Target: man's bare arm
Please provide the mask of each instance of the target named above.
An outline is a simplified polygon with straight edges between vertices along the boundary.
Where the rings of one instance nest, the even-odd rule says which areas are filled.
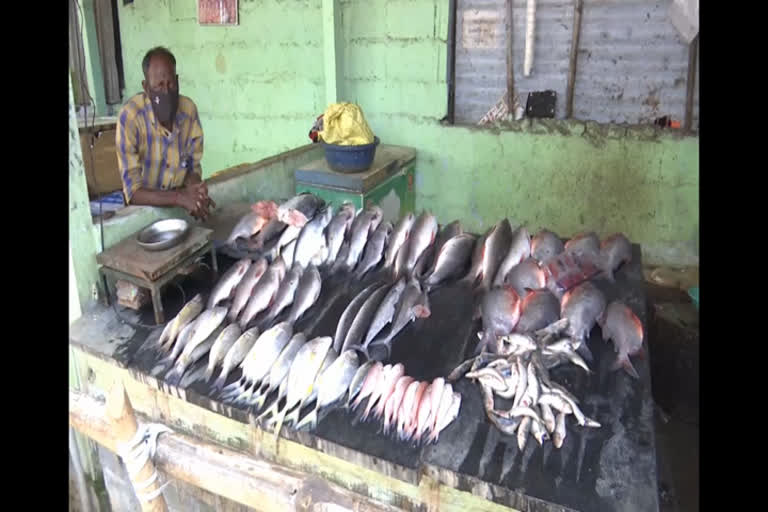
[[[189,213],[195,217],[199,217],[201,204],[194,193],[190,193],[183,189],[166,191],[141,188],[134,192],[130,202],[131,205],[142,205],[164,207],[180,207],[186,209]]]

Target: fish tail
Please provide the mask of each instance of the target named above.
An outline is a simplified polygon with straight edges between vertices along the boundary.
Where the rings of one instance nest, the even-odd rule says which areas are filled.
[[[576,350],[586,361],[590,363],[594,362],[594,357],[585,340],[581,342]]]
[[[633,365],[628,356],[620,353],[612,367],[612,370],[616,370],[622,368],[631,376],[636,379],[640,379],[639,375]]]
[[[174,386],[178,386],[179,383],[183,374],[183,370],[180,370],[179,367],[175,367],[166,375],[165,379],[168,384]]]
[[[228,374],[222,369],[221,373],[211,386],[211,390],[214,391],[221,389],[226,381]]]
[[[369,397],[369,400],[365,410],[361,418],[362,421],[366,421],[366,420],[374,405],[376,401]]]
[[[260,410],[263,406],[266,399],[268,395],[269,389],[265,392],[261,393],[255,401],[254,405],[254,409],[257,411]]]
[[[274,443],[276,444],[279,438],[279,434],[282,428],[287,408],[287,404],[280,413],[279,413],[274,431]]]
[[[317,420],[317,409],[315,408],[308,414],[295,426],[295,430],[299,430],[305,425],[310,424],[309,430],[313,430],[316,426]]]
[[[278,409],[279,400],[276,400],[272,405],[272,406],[268,408],[260,414],[255,418],[255,422],[259,422],[266,417],[271,414],[273,415],[277,413]]]

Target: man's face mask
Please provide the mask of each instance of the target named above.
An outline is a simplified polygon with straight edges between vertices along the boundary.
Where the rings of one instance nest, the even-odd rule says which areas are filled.
[[[166,92],[156,91],[149,89],[148,94],[153,110],[159,122],[164,123],[172,122],[175,118],[178,107],[179,99],[179,95],[178,90],[169,90]]]

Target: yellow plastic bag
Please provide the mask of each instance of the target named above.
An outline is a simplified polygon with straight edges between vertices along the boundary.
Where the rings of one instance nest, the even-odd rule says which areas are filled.
[[[369,144],[374,142],[374,136],[364,117],[362,110],[358,105],[344,102],[340,103],[331,104],[326,110],[323,117],[323,130],[319,132],[320,138],[327,143],[345,146],[350,145],[362,145]]]

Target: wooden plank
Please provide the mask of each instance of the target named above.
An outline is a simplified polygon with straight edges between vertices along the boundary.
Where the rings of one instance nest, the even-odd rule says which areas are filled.
[[[270,511],[297,510],[321,510],[328,505],[349,510],[359,510],[361,506],[367,510],[385,512],[395,511],[393,507],[375,501],[328,482],[318,477],[270,463],[258,457],[249,456],[216,446],[182,434],[166,433],[158,437],[155,463],[168,477],[182,481],[253,508]],[[104,420],[110,415],[109,408],[100,401],[75,391],[70,391],[70,424],[76,429],[114,452],[119,441],[112,424]],[[162,496],[157,501],[165,505]]]
[[[193,224],[186,239],[178,245],[165,251],[147,251],[138,245],[135,233],[101,253],[97,255],[97,260],[100,264],[149,281],[155,281],[171,269],[179,262],[204,246],[210,238],[213,231]]]
[[[574,0],[574,16],[572,34],[572,41],[570,51],[568,80],[566,94],[566,113],[565,117],[568,119],[572,117],[573,109],[573,102],[577,65],[579,41],[580,37],[581,23],[583,8],[583,0]]]
[[[689,46],[689,57],[687,75],[686,101],[684,125],[684,129],[687,133],[692,129],[694,96],[695,92],[695,85],[696,69],[698,46],[699,36],[697,35]]]
[[[282,437],[277,448],[272,442],[272,434],[252,425],[233,419],[231,408],[224,406],[214,412],[187,402],[184,390],[178,390],[141,373],[118,367],[109,360],[94,356],[73,345],[80,371],[88,376],[86,393],[96,397],[115,379],[121,379],[137,413],[153,422],[163,422],[178,433],[191,435],[241,453],[246,453],[285,468],[301,471],[372,499],[405,510],[438,510],[451,512],[476,511],[498,512],[514,510],[475,494],[475,489],[466,491],[450,488],[428,475],[421,475],[417,484],[383,475],[380,471],[363,467],[325,452],[329,448],[328,444],[321,444],[315,449]],[[98,442],[107,435],[96,430],[92,437]],[[482,486],[477,486],[478,492],[483,492]],[[159,459],[158,466],[165,469]]]

